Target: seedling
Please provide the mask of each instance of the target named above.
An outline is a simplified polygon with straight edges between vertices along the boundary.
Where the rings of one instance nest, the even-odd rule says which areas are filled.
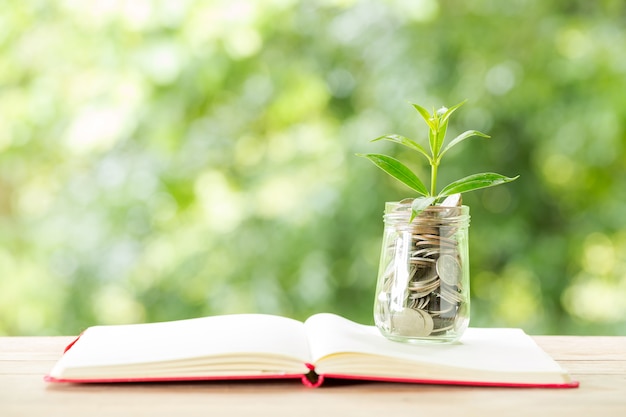
[[[468,130],[462,133],[445,145],[445,137],[451,115],[466,102],[464,101],[450,108],[443,107],[430,113],[424,108],[416,104],[412,105],[420,114],[429,128],[429,147],[430,153],[421,145],[412,139],[396,134],[389,134],[375,138],[372,142],[386,140],[406,146],[424,156],[431,166],[430,191],[412,170],[396,159],[386,155],[372,153],[371,154],[357,154],[368,159],[381,169],[419,194],[412,202],[412,212],[411,221],[429,206],[441,204],[446,197],[483,188],[491,187],[513,181],[519,177],[508,177],[495,173],[478,173],[456,180],[437,191],[437,181],[438,169],[445,154],[453,147],[473,136],[487,138],[491,137],[476,130]]]

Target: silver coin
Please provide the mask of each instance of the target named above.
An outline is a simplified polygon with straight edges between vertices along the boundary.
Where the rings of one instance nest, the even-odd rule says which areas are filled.
[[[428,305],[430,301],[430,297],[424,297],[419,299],[418,308],[421,310],[425,310]]]
[[[437,307],[439,309],[436,309],[432,308],[428,310],[431,315],[438,316],[447,317],[448,313],[453,312],[455,308],[455,304],[450,303],[446,303],[445,306],[441,306]]]
[[[437,317],[433,317],[434,327],[435,330],[439,330],[444,329],[448,330],[454,326],[455,318],[453,317],[447,318]]]
[[[424,315],[417,310],[406,308],[401,311],[394,312],[391,318],[392,332],[399,335],[416,337],[427,336],[433,330],[427,331]]]
[[[430,335],[433,331],[434,327],[434,322],[432,317],[427,311],[423,310],[416,310],[423,316],[424,322],[424,327],[423,332],[425,336],[426,336]]]
[[[425,265],[424,263],[419,265],[415,265],[415,268],[411,268],[410,275],[412,281],[427,281],[433,279],[437,279],[438,275],[434,264]]]
[[[410,257],[409,260],[410,263],[419,265],[423,265],[427,266],[435,263],[435,260],[431,258],[417,257]]]
[[[440,292],[440,296],[445,300],[451,303],[459,304],[463,302],[464,300],[463,296],[459,293],[458,292],[453,290],[448,287],[441,287]]]
[[[408,288],[410,291],[421,292],[425,292],[429,293],[433,291],[438,288],[440,284],[440,280],[436,278],[426,281],[417,281],[411,282]]]
[[[441,255],[437,261],[436,267],[438,274],[442,281],[451,286],[453,286],[460,282],[462,272],[461,267],[459,263],[456,258],[450,255]]]
[[[456,194],[454,194],[447,197],[444,200],[440,205],[446,207],[457,207],[462,205],[462,197],[460,193]]]
[[[440,252],[439,248],[419,247],[421,248],[411,252],[411,256],[426,258],[433,258],[434,256],[439,254]]]
[[[437,289],[440,285],[440,280],[436,278],[425,282],[419,281],[415,282],[411,282],[407,288],[410,292],[409,297],[413,299],[417,298],[421,298],[426,296],[430,294]]]
[[[435,248],[448,250],[452,250],[457,248],[458,243],[455,238],[450,237],[446,237],[439,235],[425,235],[422,239],[415,241],[415,247],[419,249],[426,248]]]
[[[436,268],[432,268],[429,270],[419,270],[422,271],[418,274],[416,274],[410,282],[409,285],[413,285],[422,286],[431,284],[435,281],[439,280],[438,274],[433,270]]]

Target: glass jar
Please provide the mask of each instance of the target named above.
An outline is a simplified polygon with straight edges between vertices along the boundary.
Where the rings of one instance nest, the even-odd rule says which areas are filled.
[[[375,324],[384,336],[392,340],[404,342],[437,342],[450,343],[459,339],[468,326],[470,310],[468,243],[469,207],[461,205],[456,207],[430,206],[411,221],[411,200],[385,203],[384,230],[374,308]]]

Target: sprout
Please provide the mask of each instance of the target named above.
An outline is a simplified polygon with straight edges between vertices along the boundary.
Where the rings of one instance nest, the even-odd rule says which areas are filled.
[[[515,180],[520,176],[510,178],[496,173],[484,173],[474,174],[455,181],[447,185],[437,192],[437,174],[442,157],[450,149],[466,139],[474,136],[489,138],[489,136],[476,130],[469,130],[462,133],[445,145],[445,138],[449,120],[453,112],[463,105],[465,101],[449,108],[443,107],[431,114],[421,106],[413,104],[414,108],[418,111],[429,127],[429,152],[421,145],[413,140],[397,134],[389,134],[377,138],[372,141],[385,140],[400,144],[409,148],[424,156],[431,166],[430,191],[424,184],[409,168],[399,161],[387,155],[375,154],[357,154],[368,159],[381,169],[407,186],[418,193],[420,197],[415,198],[412,205],[412,215],[411,220],[430,205],[438,205],[447,196],[503,184]]]

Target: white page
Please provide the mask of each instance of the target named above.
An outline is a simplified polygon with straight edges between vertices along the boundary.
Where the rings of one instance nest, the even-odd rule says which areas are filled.
[[[410,344],[391,341],[385,338],[376,327],[357,324],[339,316],[328,314],[317,314],[308,319],[305,324],[310,341],[311,353],[314,363],[325,357],[340,353],[357,353],[382,356],[465,369],[476,369],[500,372],[519,372],[560,373],[564,372],[557,363],[537,346],[533,340],[520,329],[496,329],[468,328],[458,344]]]
[[[214,355],[227,355],[253,353],[264,355],[283,355],[303,364],[303,369],[306,373],[305,363],[310,361],[308,342],[301,322],[283,317],[258,314],[242,314],[210,317],[168,322],[109,326],[95,326],[86,330],[68,352],[64,355],[51,372],[51,376],[57,375],[63,367],[89,367],[170,361]]]

